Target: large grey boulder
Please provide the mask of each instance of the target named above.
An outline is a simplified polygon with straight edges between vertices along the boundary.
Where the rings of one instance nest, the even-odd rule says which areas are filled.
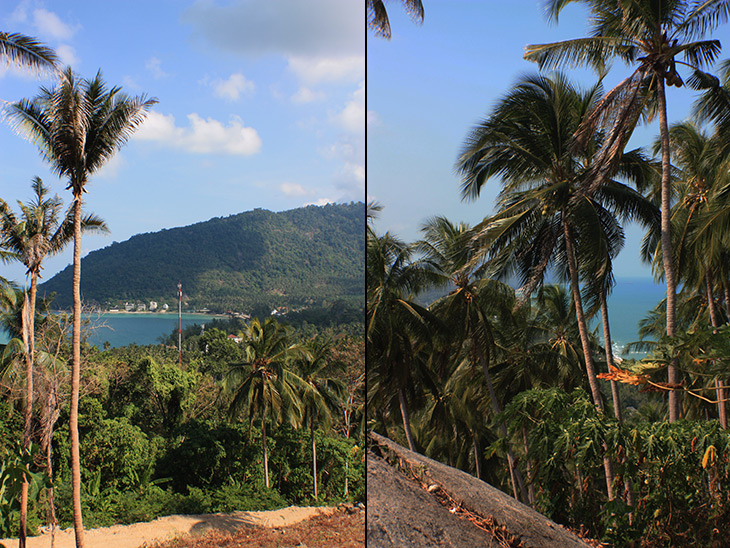
[[[368,548],[411,547],[444,547],[465,548],[481,546],[536,548],[591,548],[585,542],[559,525],[499,490],[468,474],[408,450],[388,439],[371,432],[368,436],[367,465],[367,544]]]

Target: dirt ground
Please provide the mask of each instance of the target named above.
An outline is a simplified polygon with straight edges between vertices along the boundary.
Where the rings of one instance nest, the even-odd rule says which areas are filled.
[[[250,512],[237,512],[224,514],[176,515],[159,518],[151,522],[92,529],[85,532],[85,548],[138,548],[144,545],[150,546],[166,541],[178,539],[188,535],[230,535],[240,528],[264,528],[280,530],[316,516],[327,516],[338,512],[336,508],[328,507],[299,507],[294,506],[278,510]],[[56,531],[54,548],[75,548],[75,541],[73,528]],[[45,534],[40,536],[28,538],[27,548],[51,548],[51,534]],[[17,548],[18,543],[17,539],[0,540],[0,546],[7,548]]]

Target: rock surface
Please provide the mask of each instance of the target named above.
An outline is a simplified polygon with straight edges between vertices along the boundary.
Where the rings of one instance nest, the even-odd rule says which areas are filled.
[[[535,548],[590,548],[588,544],[562,527],[501,491],[470,475],[408,450],[384,437],[370,432],[368,439],[367,464],[367,544],[369,548],[416,546],[425,548],[483,546]]]

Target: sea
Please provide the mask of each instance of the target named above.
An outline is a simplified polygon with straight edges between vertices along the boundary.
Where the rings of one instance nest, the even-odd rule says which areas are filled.
[[[101,349],[107,341],[111,347],[118,347],[127,346],[134,343],[141,346],[159,344],[162,338],[177,332],[178,326],[178,314],[172,313],[105,313],[83,315],[90,331],[89,342]],[[202,326],[215,318],[215,316],[198,314],[182,314],[182,326],[184,331],[186,327],[196,324]],[[8,335],[0,330],[0,343],[7,343]]]
[[[643,278],[617,278],[615,287],[608,299],[609,321],[614,352],[615,355],[625,358],[642,358],[646,353],[630,353],[626,351],[626,344],[639,340],[639,323],[666,295],[666,287],[662,284],[658,284],[651,279]],[[598,339],[603,343],[603,332],[599,317],[590,327],[597,328]]]
[[[639,323],[665,296],[665,286],[656,283],[650,278],[617,278],[615,286],[608,300],[609,312],[609,319],[614,355],[624,358],[639,359],[647,354],[640,352],[628,352],[626,347],[629,343],[639,341]],[[416,299],[423,305],[429,304],[444,294],[444,290],[431,290],[421,295]],[[603,343],[603,331],[600,322],[600,314],[590,324],[591,330],[595,329],[599,340]]]
[[[628,343],[639,340],[638,331],[639,321],[665,297],[665,287],[648,278],[619,278],[609,298],[609,317],[613,342],[614,354],[626,358],[637,358],[645,355],[640,353],[628,353],[625,348]],[[131,344],[144,345],[159,344],[161,338],[175,333],[178,325],[178,316],[174,313],[106,313],[87,316],[93,328],[88,342],[102,348],[107,341],[111,347],[127,346]],[[201,326],[211,321],[216,316],[196,314],[182,314],[183,329],[194,324]],[[599,340],[603,341],[603,332],[599,321],[594,321],[590,327],[596,328]],[[0,331],[0,343],[7,343],[7,336]]]

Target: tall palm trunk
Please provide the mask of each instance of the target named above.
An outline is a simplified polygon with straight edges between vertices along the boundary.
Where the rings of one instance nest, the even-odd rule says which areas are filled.
[[[588,379],[595,405],[601,413],[606,413],[599,387],[589,342],[587,324],[582,306],[575,253],[568,224],[563,223],[564,234],[571,286],[580,336],[584,355]],[[614,478],[613,465],[608,457],[604,455],[603,459],[608,499],[613,501],[613,482]]]
[[[267,443],[265,421],[265,414],[262,414],[261,420],[262,430],[263,459],[264,461],[265,483],[266,488],[270,487],[269,479],[268,458]]]
[[[77,548],[84,548],[84,533],[81,502],[80,444],[78,426],[78,412],[80,385],[80,372],[81,354],[80,350],[81,310],[80,282],[81,274],[81,210],[82,202],[80,193],[75,196],[74,213],[74,248],[73,271],[73,300],[74,306],[72,340],[72,369],[71,402],[69,422],[70,430],[72,481],[72,494],[73,516],[76,544]]]
[[[607,364],[612,367],[615,367],[610,330],[607,301],[605,292],[601,292],[601,309]],[[623,416],[618,384],[616,381],[611,381],[612,396],[614,408],[614,416],[621,424],[623,421]],[[629,477],[625,477],[625,494],[627,504],[631,507],[635,507],[635,500],[633,488],[633,480]],[[630,523],[633,519],[633,515],[630,513]],[[626,461],[624,456],[622,462]]]
[[[565,238],[566,251],[568,262],[570,280],[570,284],[574,302],[581,343],[584,356],[588,380],[594,403],[601,413],[605,412],[602,396],[599,387],[594,362],[593,362],[588,333],[587,325],[582,305],[575,252],[573,245],[571,233],[567,224],[563,222],[563,227]]]
[[[404,429],[408,444],[411,451],[415,451],[415,442],[411,430],[409,413],[405,396],[404,389],[399,387],[398,391],[399,403]]]
[[[616,367],[612,349],[612,340],[611,336],[606,295],[605,291],[601,291],[600,297],[600,301],[604,338],[604,343],[607,363],[609,367],[609,371]],[[612,380],[611,383],[612,396],[614,409],[614,415],[619,422],[622,422],[622,411],[617,382]]]
[[[534,507],[535,500],[536,498],[535,493],[535,489],[533,483],[532,463],[528,456],[529,454],[529,449],[527,429],[523,425],[522,429],[523,445],[525,454],[527,475],[528,479],[528,488],[529,504]]]
[[[24,425],[23,448],[29,450],[32,434],[32,414],[34,391],[33,378],[34,356],[34,326],[37,276],[37,271],[31,271],[30,293],[24,293],[24,301],[22,309],[22,337],[26,350],[25,354],[26,370],[26,387],[24,417]],[[29,484],[27,479],[24,475],[21,490],[20,524],[19,537],[19,548],[25,548],[26,544],[28,499]]]
[[[475,473],[477,478],[481,480],[481,459],[477,433],[472,432],[472,441],[475,463]]]
[[[711,321],[715,333],[720,324],[719,314],[714,299],[712,289],[712,277],[710,272],[706,269],[705,279],[707,300]],[[727,430],[727,415],[725,403],[725,390],[720,379],[715,376],[715,388],[716,392],[719,420],[722,428]]]
[[[53,482],[52,449],[52,442],[55,424],[59,415],[59,411],[55,372],[48,391],[42,420],[43,432],[41,438],[41,450],[45,452],[46,468],[46,476]],[[51,548],[53,548],[55,543],[56,523],[57,524],[54,492],[54,488],[52,484],[47,491],[47,524],[51,530]]]
[[[671,240],[671,170],[669,136],[664,76],[658,74],[657,81],[657,88],[661,146],[662,156],[661,203],[661,240],[662,258],[666,282],[666,333],[668,337],[674,336],[676,315],[676,279],[672,255]],[[674,422],[680,418],[680,393],[676,390],[670,390],[668,398],[669,416],[669,421]],[[668,367],[668,384],[673,385],[679,384],[679,376],[676,357]]]
[[[310,419],[310,430],[311,438],[312,448],[313,484],[313,492],[315,501],[318,497],[317,467],[317,459],[316,442],[314,432],[314,420],[313,415]]]
[[[521,500],[527,503],[530,499],[525,485],[523,476],[518,468],[515,456],[511,448],[511,444],[507,440],[507,451],[508,463],[513,490],[513,495],[516,500],[520,500],[518,493],[522,496]],[[479,352],[479,357],[485,377],[490,397],[491,404],[495,415],[498,415],[502,410],[496,395],[486,360],[483,353]],[[500,420],[499,427],[502,437],[508,440],[508,431],[505,422]]]

